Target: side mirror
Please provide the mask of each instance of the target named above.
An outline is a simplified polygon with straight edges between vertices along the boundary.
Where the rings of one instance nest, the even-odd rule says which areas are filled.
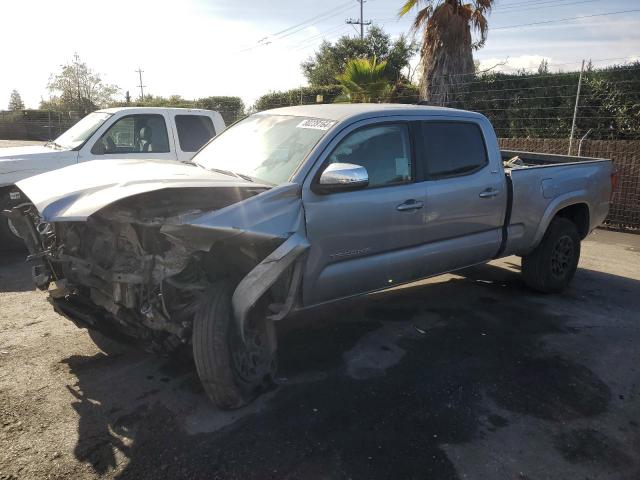
[[[326,193],[359,189],[366,187],[369,183],[368,173],[365,167],[358,165],[346,163],[334,163],[328,165],[322,173],[317,184],[315,189],[320,193]]]

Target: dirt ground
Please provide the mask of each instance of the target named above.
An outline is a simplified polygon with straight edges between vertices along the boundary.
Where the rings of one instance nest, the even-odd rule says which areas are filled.
[[[583,257],[571,289],[563,295],[547,296],[531,293],[521,284],[518,259],[513,257],[331,308],[318,309],[279,324],[279,360],[281,368],[277,388],[247,408],[230,413],[217,411],[205,398],[189,361],[156,357],[125,349],[107,356],[94,345],[87,334],[53,313],[42,293],[32,290],[29,267],[17,256],[0,256],[0,479],[89,478],[148,479],[175,478],[336,479],[349,478],[512,479],[640,479],[640,236],[598,230],[583,243]]]

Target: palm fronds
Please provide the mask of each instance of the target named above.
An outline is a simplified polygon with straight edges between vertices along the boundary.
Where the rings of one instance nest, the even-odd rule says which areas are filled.
[[[384,101],[389,97],[391,90],[386,74],[387,61],[377,62],[375,57],[372,59],[352,59],[347,63],[344,73],[336,77],[351,102],[360,102],[367,103]]]

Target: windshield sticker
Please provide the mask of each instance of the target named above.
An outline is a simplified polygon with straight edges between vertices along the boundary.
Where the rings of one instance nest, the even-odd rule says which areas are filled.
[[[321,130],[325,131],[332,127],[336,123],[335,121],[319,119],[305,119],[297,125],[297,128],[303,128]]]

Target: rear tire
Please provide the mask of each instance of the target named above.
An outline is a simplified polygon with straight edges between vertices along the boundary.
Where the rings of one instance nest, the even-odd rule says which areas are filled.
[[[7,217],[0,213],[0,250],[5,251],[26,250],[26,245],[22,239],[9,224],[9,220]]]
[[[247,320],[245,328],[246,344],[242,342],[233,314],[231,303],[233,288],[231,282],[221,282],[210,290],[195,316],[193,328],[193,352],[197,371],[205,391],[214,404],[223,409],[234,409],[246,405],[273,385],[276,369],[275,344],[275,333],[273,323],[259,314],[259,310]]]
[[[551,222],[541,242],[534,251],[527,255],[522,257],[522,272],[525,283],[531,288],[541,293],[560,293],[567,287],[574,275],[578,265],[580,254],[580,237],[576,225],[566,218],[556,217]]]

